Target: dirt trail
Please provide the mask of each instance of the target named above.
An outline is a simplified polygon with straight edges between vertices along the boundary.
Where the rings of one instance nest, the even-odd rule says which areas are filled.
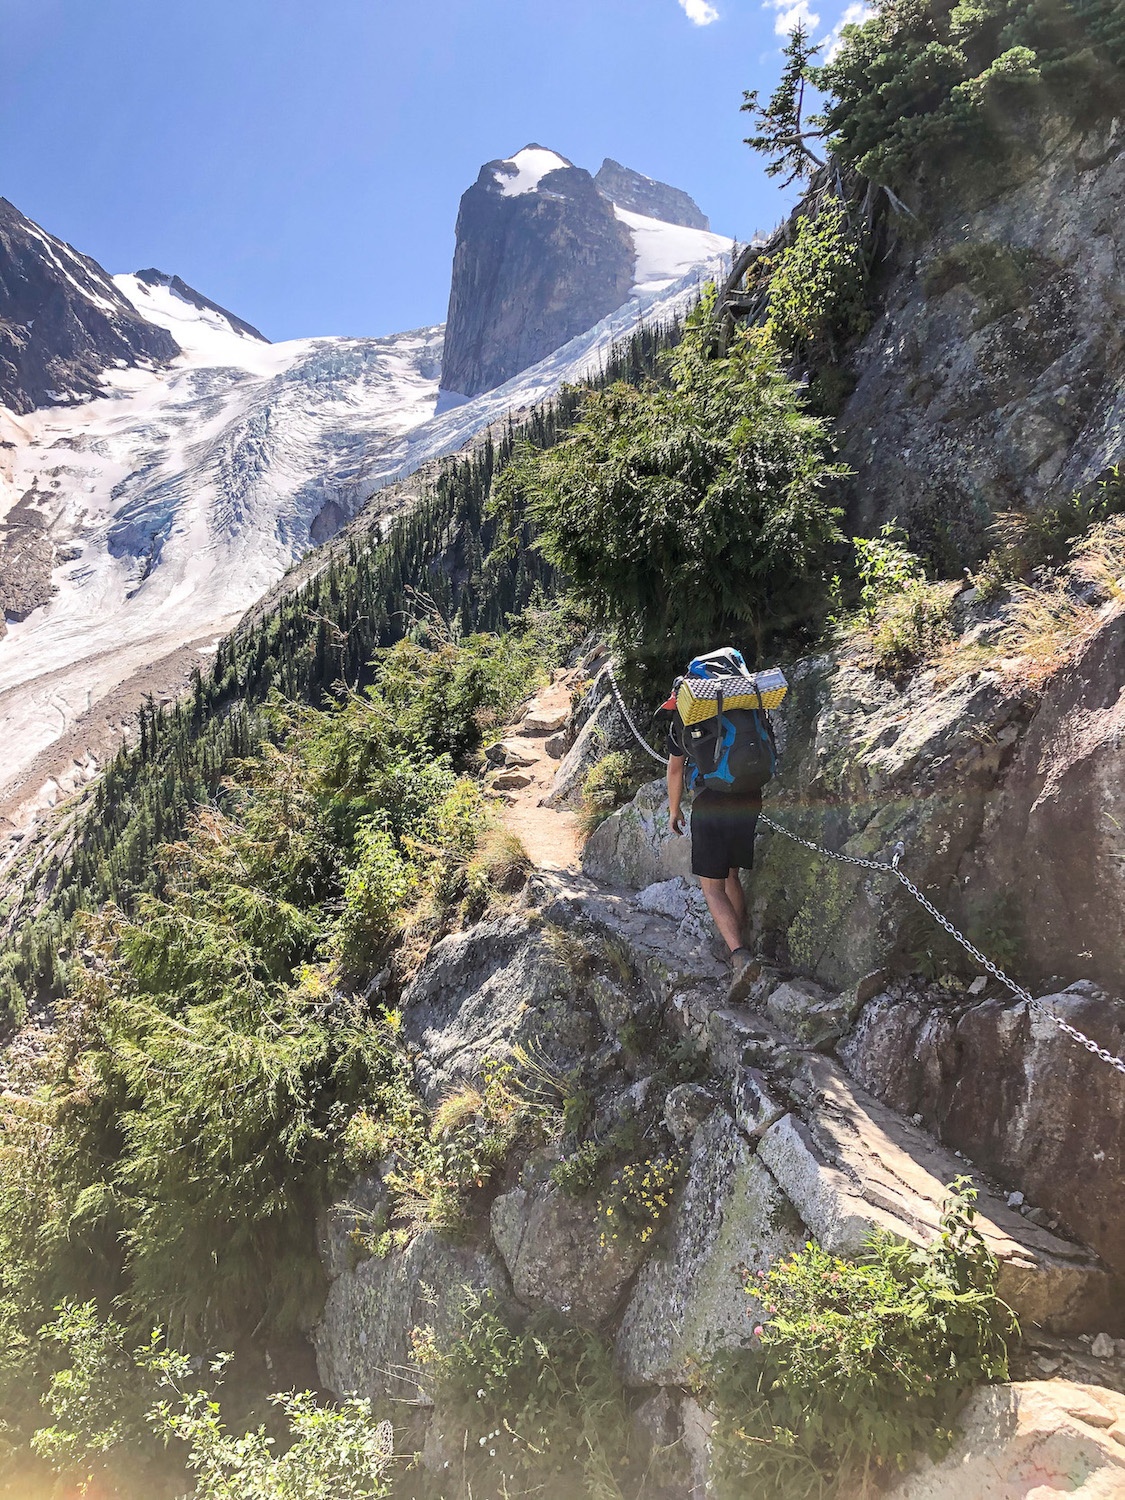
[[[572,683],[580,673],[561,674],[532,700],[520,721],[507,732],[491,756],[500,768],[490,781],[503,804],[502,819],[506,827],[520,838],[534,866],[541,870],[577,872],[582,838],[576,814],[568,809],[551,809],[540,804],[550,788],[564,752],[559,738],[570,712]]]

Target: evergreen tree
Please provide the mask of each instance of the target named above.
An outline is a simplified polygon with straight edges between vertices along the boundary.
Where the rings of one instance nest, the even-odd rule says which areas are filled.
[[[750,636],[759,647],[772,635],[804,622],[819,596],[840,513],[827,498],[826,483],[843,471],[829,462],[827,425],[804,411],[800,389],[781,374],[772,341],[761,329],[742,329],[723,358],[708,358],[709,308],[704,308],[678,349],[665,357],[666,384],[638,388],[621,383],[585,396],[581,418],[564,442],[542,451],[525,447],[495,485],[496,507],[510,525],[531,523],[538,548],[603,624],[614,627],[628,648],[660,672],[686,654],[730,636]]]
[[[817,117],[805,117],[805,94],[814,77],[812,63],[820,48],[810,42],[804,23],[798,21],[784,49],[785,62],[779,82],[765,107],[758,104],[759,90],[745,91],[742,111],[750,114],[757,132],[744,142],[769,158],[766,168],[767,175],[775,176],[785,173],[783,186],[810,176],[823,163],[806,142],[821,138],[824,132]]]

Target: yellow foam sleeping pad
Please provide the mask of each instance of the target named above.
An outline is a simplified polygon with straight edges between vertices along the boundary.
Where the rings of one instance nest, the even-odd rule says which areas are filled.
[[[715,716],[720,692],[723,699],[723,709],[773,709],[779,706],[787,693],[788,684],[780,669],[773,668],[750,676],[736,675],[709,678],[684,677],[677,688],[676,707],[684,725],[690,725]]]

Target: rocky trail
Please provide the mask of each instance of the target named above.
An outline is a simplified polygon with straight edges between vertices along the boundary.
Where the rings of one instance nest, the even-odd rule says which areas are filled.
[[[1006,1040],[991,1057],[991,1106],[1034,1122],[1040,1090],[1056,1112],[1053,1143],[1033,1129],[1022,1166],[993,1151],[969,1152],[952,1141],[932,1099],[911,1114],[886,1102],[911,1058],[900,1055],[889,1079],[875,1044],[898,1012],[936,1012],[949,1025],[949,1004],[874,970],[847,987],[823,984],[763,960],[744,1004],[727,1004],[727,966],[698,888],[687,877],[688,841],[670,835],[660,781],[651,782],[596,829],[580,852],[575,808],[587,769],[625,739],[597,656],[551,682],[489,754],[505,825],[523,839],[535,870],[514,904],[439,942],[402,998],[403,1029],[417,1057],[417,1080],[431,1105],[477,1074],[486,1059],[521,1046],[561,1073],[578,1068],[596,1107],[596,1134],[630,1119],[658,1119],[684,1160],[659,1253],[605,1245],[593,1204],[559,1189],[550,1178],[551,1152],[511,1169],[467,1240],[454,1245],[425,1230],[399,1253],[354,1262],[354,1227],[386,1199],[379,1177],[363,1179],[328,1213],[320,1232],[331,1291],[314,1337],[322,1381],[332,1390],[388,1395],[387,1369],[399,1394],[411,1387],[409,1330],[418,1323],[452,1329],[467,1286],[526,1307],[553,1307],[607,1335],[660,1448],[678,1454],[664,1497],[705,1496],[709,1416],[684,1389],[693,1360],[746,1343],[764,1311],[745,1290],[746,1276],[812,1239],[844,1257],[858,1253],[874,1228],[919,1245],[934,1239],[950,1183],[966,1176],[978,1192],[979,1227],[1001,1264],[1000,1292],[1020,1317],[1023,1338],[1012,1368],[1018,1382],[980,1392],[964,1414],[962,1443],[948,1461],[903,1482],[901,1500],[971,1499],[1026,1492],[1027,1475],[1089,1499],[1125,1492],[1125,1352],[1118,1214],[1120,1170],[1096,1139],[1084,1141],[1072,1191],[1063,1180],[1036,1202],[1034,1156],[1073,1147],[1079,1104],[1050,1093],[1047,1080],[1076,1067],[1069,1040],[976,987],[959,1003],[964,1070],[974,1077],[973,1036],[989,1026]],[[667,1087],[639,1035],[690,1045],[702,1066],[699,1080]],[[1051,999],[1056,1010],[1093,1003],[1081,983]],[[444,1462],[441,1412],[431,1420],[427,1461]],[[1091,1198],[1084,1159],[1093,1156],[1102,1174]],[[1077,1451],[1088,1482],[1069,1483]],[[1116,1116],[1101,1127],[1114,1139],[1123,1122]]]
[[[578,680],[577,671],[555,673],[553,681],[526,705],[520,717],[486,754],[492,770],[487,783],[504,804],[502,818],[505,827],[520,839],[535,869],[550,871],[577,870],[581,834],[574,810],[544,802],[555,782],[567,745],[566,727],[571,716],[571,697]]]

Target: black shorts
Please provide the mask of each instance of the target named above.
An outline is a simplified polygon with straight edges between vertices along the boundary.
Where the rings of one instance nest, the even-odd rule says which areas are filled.
[[[692,873],[705,878],[725,879],[732,869],[753,867],[755,833],[762,804],[759,795],[746,796],[707,789],[695,795],[691,810]]]

